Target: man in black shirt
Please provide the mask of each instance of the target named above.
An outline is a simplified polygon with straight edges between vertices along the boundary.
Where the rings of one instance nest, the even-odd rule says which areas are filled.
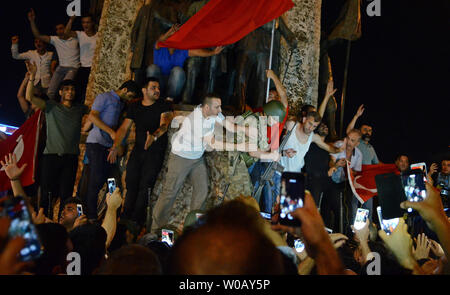
[[[336,168],[328,152],[318,146],[314,143],[311,143],[309,150],[305,156],[304,160],[305,160],[304,172],[306,172],[307,178],[307,188],[311,193],[318,208],[323,208],[321,211],[325,223],[329,228],[330,226],[331,211],[334,211],[335,219],[334,227],[337,228],[338,224],[337,223],[338,219],[339,199],[335,192],[331,177]],[[328,127],[322,122],[318,127],[315,132],[324,140],[328,133]]]
[[[165,151],[168,143],[167,130],[173,116],[171,104],[160,98],[160,92],[159,81],[154,78],[149,78],[142,89],[143,95],[143,100],[130,104],[124,121],[116,133],[113,147],[108,157],[109,160],[114,162],[117,155],[117,148],[121,143],[125,135],[134,121],[136,128],[136,136],[135,145],[127,164],[126,185],[127,191],[122,219],[131,220],[141,227],[145,221],[145,211],[148,199],[148,188],[152,189],[163,164]]]

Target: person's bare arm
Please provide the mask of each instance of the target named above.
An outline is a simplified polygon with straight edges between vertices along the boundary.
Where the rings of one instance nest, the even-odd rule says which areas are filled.
[[[107,234],[106,244],[106,248],[108,248],[112,241],[115,235],[117,226],[117,209],[121,206],[122,202],[122,197],[119,188],[115,188],[117,189],[111,194],[107,193],[106,199],[107,207],[106,213],[103,221],[102,226],[105,230]]]
[[[216,47],[214,50],[202,49],[192,49],[188,50],[188,53],[189,57],[208,57],[220,54],[223,51],[224,47],[222,46],[218,46],[220,47]]]
[[[110,135],[111,138],[114,142],[115,136],[115,131],[101,120],[99,111],[93,110],[91,110],[89,114],[88,119],[90,121],[94,124],[99,128]]]
[[[76,32],[74,31],[72,31],[72,27],[73,23],[76,18],[76,16],[71,16],[69,20],[65,27],[64,36],[65,37],[67,38],[70,37],[76,38],[77,36]]]
[[[288,102],[287,93],[285,88],[282,84],[278,77],[274,72],[273,70],[266,70],[266,72],[267,78],[268,78],[272,79],[274,83],[281,101],[285,108],[289,107],[288,106]]]
[[[111,163],[115,163],[118,153],[118,149],[121,144],[122,141],[131,127],[133,122],[133,120],[126,118],[116,132],[113,146],[110,150],[107,160]]]
[[[30,106],[25,97],[26,95],[26,88],[28,83],[29,77],[30,76],[28,72],[27,73],[19,88],[17,95],[17,98],[20,106],[23,112],[23,113],[27,113],[30,107]]]
[[[318,145],[321,148],[332,154],[340,152],[340,149],[330,144],[325,143],[321,137],[317,134],[314,134],[313,137],[312,141]]]
[[[58,65],[58,61],[54,60],[52,60],[51,63],[51,71],[52,75],[54,74]]]
[[[33,9],[32,8],[28,14],[28,18],[30,22],[32,32],[35,38],[42,40],[43,42],[50,43],[50,37],[46,35],[41,35],[36,25],[35,20],[35,13]]]
[[[13,194],[15,197],[18,196],[26,197],[26,194],[22,186],[21,181],[21,176],[26,168],[27,164],[21,165],[23,166],[19,168],[17,165],[17,159],[15,155],[16,154],[11,154],[5,155],[5,161],[0,161],[0,163],[6,174],[10,180],[12,188]]]
[[[323,118],[324,114],[330,98],[332,97],[337,90],[338,89],[332,89],[334,88],[334,84],[332,79],[330,79],[327,85],[326,93],[324,98],[319,108],[319,113],[322,118]]]
[[[352,120],[348,126],[346,130],[346,134],[348,134],[351,130],[355,128],[356,121],[357,121],[359,117],[363,114],[364,110],[364,105],[360,105],[357,111]]]
[[[19,47],[18,49],[19,40],[19,36],[15,35],[17,36],[13,36],[11,39],[12,44],[11,49],[12,58],[18,60],[27,60],[31,59],[29,52],[27,52],[19,53]]]
[[[169,126],[174,116],[173,112],[168,112],[161,114],[160,121],[160,126],[156,131],[151,134],[148,131],[147,134],[146,142],[144,146],[144,150],[147,150],[151,145],[154,142],[168,131]]]
[[[179,24],[174,24],[167,32],[160,36],[155,45],[155,49],[158,50],[160,49],[159,42],[163,42],[165,41],[177,31],[178,31],[181,25]]]
[[[26,100],[32,103],[38,107],[39,109],[44,110],[46,105],[45,101],[43,99],[39,98],[34,95],[34,82],[36,71],[36,66],[35,64],[28,61],[26,61],[27,68],[29,73],[30,73],[30,77],[27,84],[26,95]]]

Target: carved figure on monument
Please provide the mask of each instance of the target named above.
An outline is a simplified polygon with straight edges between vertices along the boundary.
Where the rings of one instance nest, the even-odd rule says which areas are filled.
[[[251,107],[260,107],[265,103],[266,87],[266,70],[269,64],[272,26],[272,22],[269,22],[249,34],[237,43],[236,47],[237,63],[237,76],[235,94],[238,99],[237,106],[242,111],[247,103]],[[287,26],[283,19],[280,18],[276,21],[273,53],[272,68],[277,76],[279,71],[279,63],[281,34],[285,38],[292,51],[297,45],[297,41],[293,32]],[[251,85],[250,81],[255,81]]]
[[[130,66],[135,75],[135,80],[138,84],[142,84],[147,76],[146,71],[147,67],[153,64],[153,47],[160,36],[167,31],[176,23],[180,23],[182,18],[184,8],[189,1],[167,0],[147,0],[139,11],[132,30],[131,37],[131,49],[133,53],[132,57],[131,66]]]

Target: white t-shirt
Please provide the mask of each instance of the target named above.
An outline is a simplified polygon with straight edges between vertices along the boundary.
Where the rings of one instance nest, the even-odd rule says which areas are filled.
[[[50,42],[56,49],[58,54],[60,66],[64,67],[68,67],[79,68],[80,66],[80,51],[78,39],[70,37],[69,39],[65,40],[61,39],[56,36],[50,36]]]
[[[11,48],[12,54],[12,58],[20,60],[29,60],[36,64],[37,68],[36,77],[35,75],[34,85],[37,85],[40,81],[43,88],[48,88],[51,78],[51,64],[53,56],[53,52],[49,51],[42,55],[41,55],[35,50],[30,50],[23,53],[19,53],[18,44],[13,44]]]
[[[77,37],[79,41],[80,53],[80,58],[81,66],[84,67],[91,67],[95,51],[97,38],[97,33],[94,35],[90,37],[83,31],[76,31]]]
[[[296,131],[293,131],[290,136],[286,144],[282,150],[292,149],[296,151],[295,156],[291,158],[287,157],[281,157],[281,165],[285,166],[284,172],[301,172],[301,170],[305,164],[304,158],[309,149],[314,134],[312,131],[308,139],[308,141],[304,144],[300,143],[296,135]]]
[[[203,138],[208,136],[214,133],[214,127],[216,122],[220,122],[224,119],[222,113],[215,117],[204,118],[202,112],[201,106],[199,106],[183,120],[181,128],[176,132],[172,138],[172,147],[171,152],[183,158],[190,159],[198,159],[202,157],[206,147],[206,143],[203,142]]]

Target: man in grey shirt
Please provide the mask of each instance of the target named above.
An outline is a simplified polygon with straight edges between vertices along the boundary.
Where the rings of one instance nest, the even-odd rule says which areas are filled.
[[[57,102],[50,100],[46,101],[35,96],[33,91],[34,85],[33,83],[36,75],[36,65],[27,61],[27,67],[30,74],[30,78],[27,86],[26,99],[35,105],[45,113],[46,119],[46,144],[42,161],[42,176],[41,180],[42,190],[42,195],[40,207],[44,208],[45,213],[52,217],[52,211],[48,212],[49,202],[49,197],[61,197],[61,203],[72,196],[78,164],[79,146],[81,131],[81,125],[83,116],[89,113],[89,108],[85,105],[78,105],[73,103],[75,96],[75,82],[72,80],[65,80],[61,83],[59,93],[61,97],[61,101]]]

